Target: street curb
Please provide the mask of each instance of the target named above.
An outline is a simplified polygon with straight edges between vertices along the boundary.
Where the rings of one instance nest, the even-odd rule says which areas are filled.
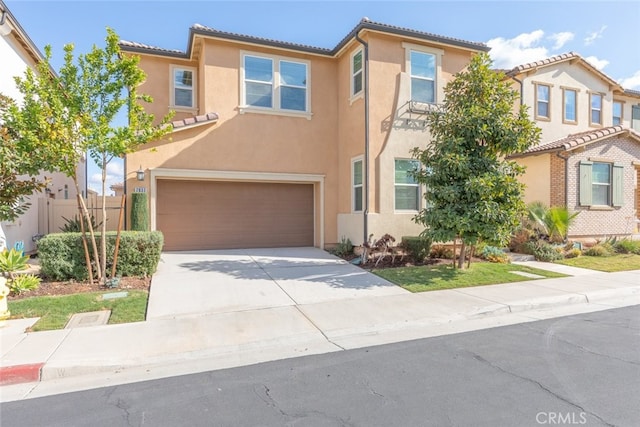
[[[44,362],[40,363],[0,367],[0,385],[8,385],[40,381],[42,368],[45,364]]]

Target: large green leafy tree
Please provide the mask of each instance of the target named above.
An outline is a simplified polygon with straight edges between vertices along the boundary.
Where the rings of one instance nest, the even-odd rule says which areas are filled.
[[[17,87],[25,99],[21,105],[12,105],[2,116],[18,147],[25,152],[34,152],[41,161],[42,169],[61,171],[73,179],[78,193],[78,203],[89,227],[90,238],[96,264],[96,274],[99,280],[106,280],[106,240],[101,238],[101,249],[98,253],[94,231],[91,227],[90,215],[80,194],[80,188],[75,170],[87,152],[102,170],[103,207],[105,194],[106,168],[111,160],[134,150],[140,145],[160,138],[172,129],[165,124],[170,120],[170,114],[163,118],[159,124],[154,124],[154,117],[146,113],[141,102],[152,102],[151,98],[138,92],[138,87],[145,81],[145,73],[138,67],[139,57],[121,55],[117,33],[107,28],[106,46],[102,49],[94,45],[91,51],[74,58],[74,47],[70,44],[65,46],[64,63],[57,75],[51,72],[51,46],[45,47],[45,57],[35,72],[28,69],[23,78],[16,78]],[[127,123],[118,126],[117,119],[121,113],[127,118]],[[106,231],[106,225],[103,220],[103,236]]]
[[[416,175],[418,181],[426,186],[426,207],[413,219],[426,227],[423,234],[438,242],[445,242],[460,239],[462,243],[457,265],[463,269],[467,250],[481,241],[497,245],[504,245],[525,211],[522,195],[524,187],[517,179],[525,170],[513,161],[505,160],[508,155],[523,151],[539,142],[540,131],[528,117],[526,107],[522,106],[516,111],[518,96],[503,75],[492,70],[490,57],[485,52],[474,56],[466,70],[459,73],[445,88],[445,101],[441,111],[431,113],[428,118],[432,139],[430,145],[424,149],[414,149],[414,155],[422,164],[423,168]]]

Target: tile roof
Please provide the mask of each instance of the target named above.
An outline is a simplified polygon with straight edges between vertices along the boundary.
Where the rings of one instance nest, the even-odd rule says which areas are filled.
[[[624,89],[624,94],[633,96],[640,97],[640,90]]]
[[[167,49],[141,43],[124,40],[120,40],[119,45],[126,50],[135,51],[154,51],[165,55],[176,56],[186,56],[186,52],[179,50]]]
[[[605,73],[598,69],[592,64],[577,53],[573,52],[569,52],[536,61],[516,66],[506,73],[509,76],[514,76],[530,70],[532,70],[554,64],[572,60],[577,60],[587,68],[600,76],[609,83],[621,90],[623,89],[616,81]]]
[[[189,36],[188,51],[166,49],[141,43],[122,40],[119,44],[123,50],[142,53],[156,53],[162,55],[190,58],[194,35],[202,35],[243,42],[269,46],[328,56],[334,56],[351,40],[362,30],[377,31],[425,40],[443,44],[447,44],[478,51],[486,51],[490,50],[484,43],[468,41],[451,37],[441,36],[431,33],[419,31],[372,21],[364,17],[347,36],[346,36],[332,49],[313,46],[229,32],[219,30],[199,24],[191,25]]]
[[[558,151],[567,151],[620,134],[626,133],[640,140],[640,134],[628,128],[619,125],[605,128],[591,130],[575,134],[568,135],[568,136],[551,142],[534,147],[511,157],[518,157],[540,153]]]
[[[208,122],[215,123],[219,118],[218,113],[207,113],[203,115],[189,117],[185,119],[174,121],[171,124],[174,130],[181,130],[181,129],[197,125],[204,124]]]

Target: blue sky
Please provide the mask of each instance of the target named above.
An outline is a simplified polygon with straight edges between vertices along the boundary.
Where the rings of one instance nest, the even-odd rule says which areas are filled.
[[[87,53],[93,44],[103,45],[107,25],[114,29],[122,39],[140,42],[165,48],[185,50],[189,27],[196,23],[226,31],[322,47],[332,48],[365,16],[374,21],[489,44],[495,67],[506,68],[561,53],[572,51],[579,53],[626,88],[640,90],[640,1],[503,1],[499,2],[477,1],[267,1],[90,1],[58,1],[4,0],[7,5],[41,51],[47,43],[52,46],[54,55],[53,64],[57,69],[62,61],[62,45],[73,42],[77,53]],[[117,161],[109,169],[109,182],[122,181],[122,163]],[[90,164],[89,187],[97,189],[99,181],[90,176],[98,173],[97,168]]]

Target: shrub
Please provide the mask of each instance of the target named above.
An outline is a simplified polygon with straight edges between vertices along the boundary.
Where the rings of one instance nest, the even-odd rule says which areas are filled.
[[[55,280],[86,280],[88,276],[86,266],[81,233],[58,233],[47,235],[38,242],[38,251],[42,274]],[[123,231],[121,235],[116,272],[117,276],[145,276],[155,273],[159,261],[163,243],[162,233],[158,231],[148,232]],[[112,265],[116,232],[107,232],[107,271],[111,270]],[[100,235],[95,235],[99,241]],[[95,265],[95,259],[90,261]]]
[[[24,292],[37,289],[41,282],[40,278],[32,274],[18,274],[14,279],[8,280],[7,285],[9,287],[11,295],[18,295]]]
[[[510,263],[509,256],[502,250],[496,247],[490,246],[485,246],[480,253],[480,256],[484,259],[490,262],[507,264]]]
[[[59,229],[63,232],[82,232],[80,219],[77,214],[71,220],[63,216],[62,218],[65,220],[65,224]],[[97,230],[102,223],[103,222],[97,223],[95,217],[92,215],[90,215],[91,224],[93,230]],[[82,220],[84,225],[84,229],[88,231],[88,222],[86,218],[82,215]]]
[[[593,246],[584,251],[584,255],[591,256],[607,257],[614,255],[615,252],[612,246],[606,243],[601,243]]]
[[[431,239],[426,237],[414,236],[403,236],[401,240],[401,245],[406,251],[409,256],[416,262],[422,262],[430,255],[431,247]]]
[[[149,227],[148,198],[147,193],[132,193],[131,218],[131,230],[136,231],[148,231]]]
[[[349,238],[345,238],[345,236],[342,236],[341,240],[337,245],[334,251],[335,255],[340,256],[338,257],[343,257],[352,253],[353,249],[353,245]]]
[[[576,248],[572,248],[565,252],[565,258],[576,258],[582,255],[582,251],[580,249]]]
[[[557,248],[543,240],[539,240],[535,241],[531,241],[523,245],[526,247],[527,253],[531,254],[535,256],[536,260],[546,262],[550,262],[562,259],[563,258],[562,251],[562,247]]]
[[[431,249],[430,254],[430,258],[434,258],[453,259],[454,255],[453,250],[443,245],[436,245]]]
[[[41,281],[39,277],[29,274],[18,274],[17,272],[28,268],[27,261],[29,257],[23,254],[22,252],[15,249],[0,251],[0,274],[8,279],[6,285],[9,289],[11,295],[17,295],[25,291],[37,289]]]
[[[640,255],[640,240],[622,239],[624,240],[617,241],[613,246],[616,252],[621,253],[627,254],[631,253],[635,254]]]

